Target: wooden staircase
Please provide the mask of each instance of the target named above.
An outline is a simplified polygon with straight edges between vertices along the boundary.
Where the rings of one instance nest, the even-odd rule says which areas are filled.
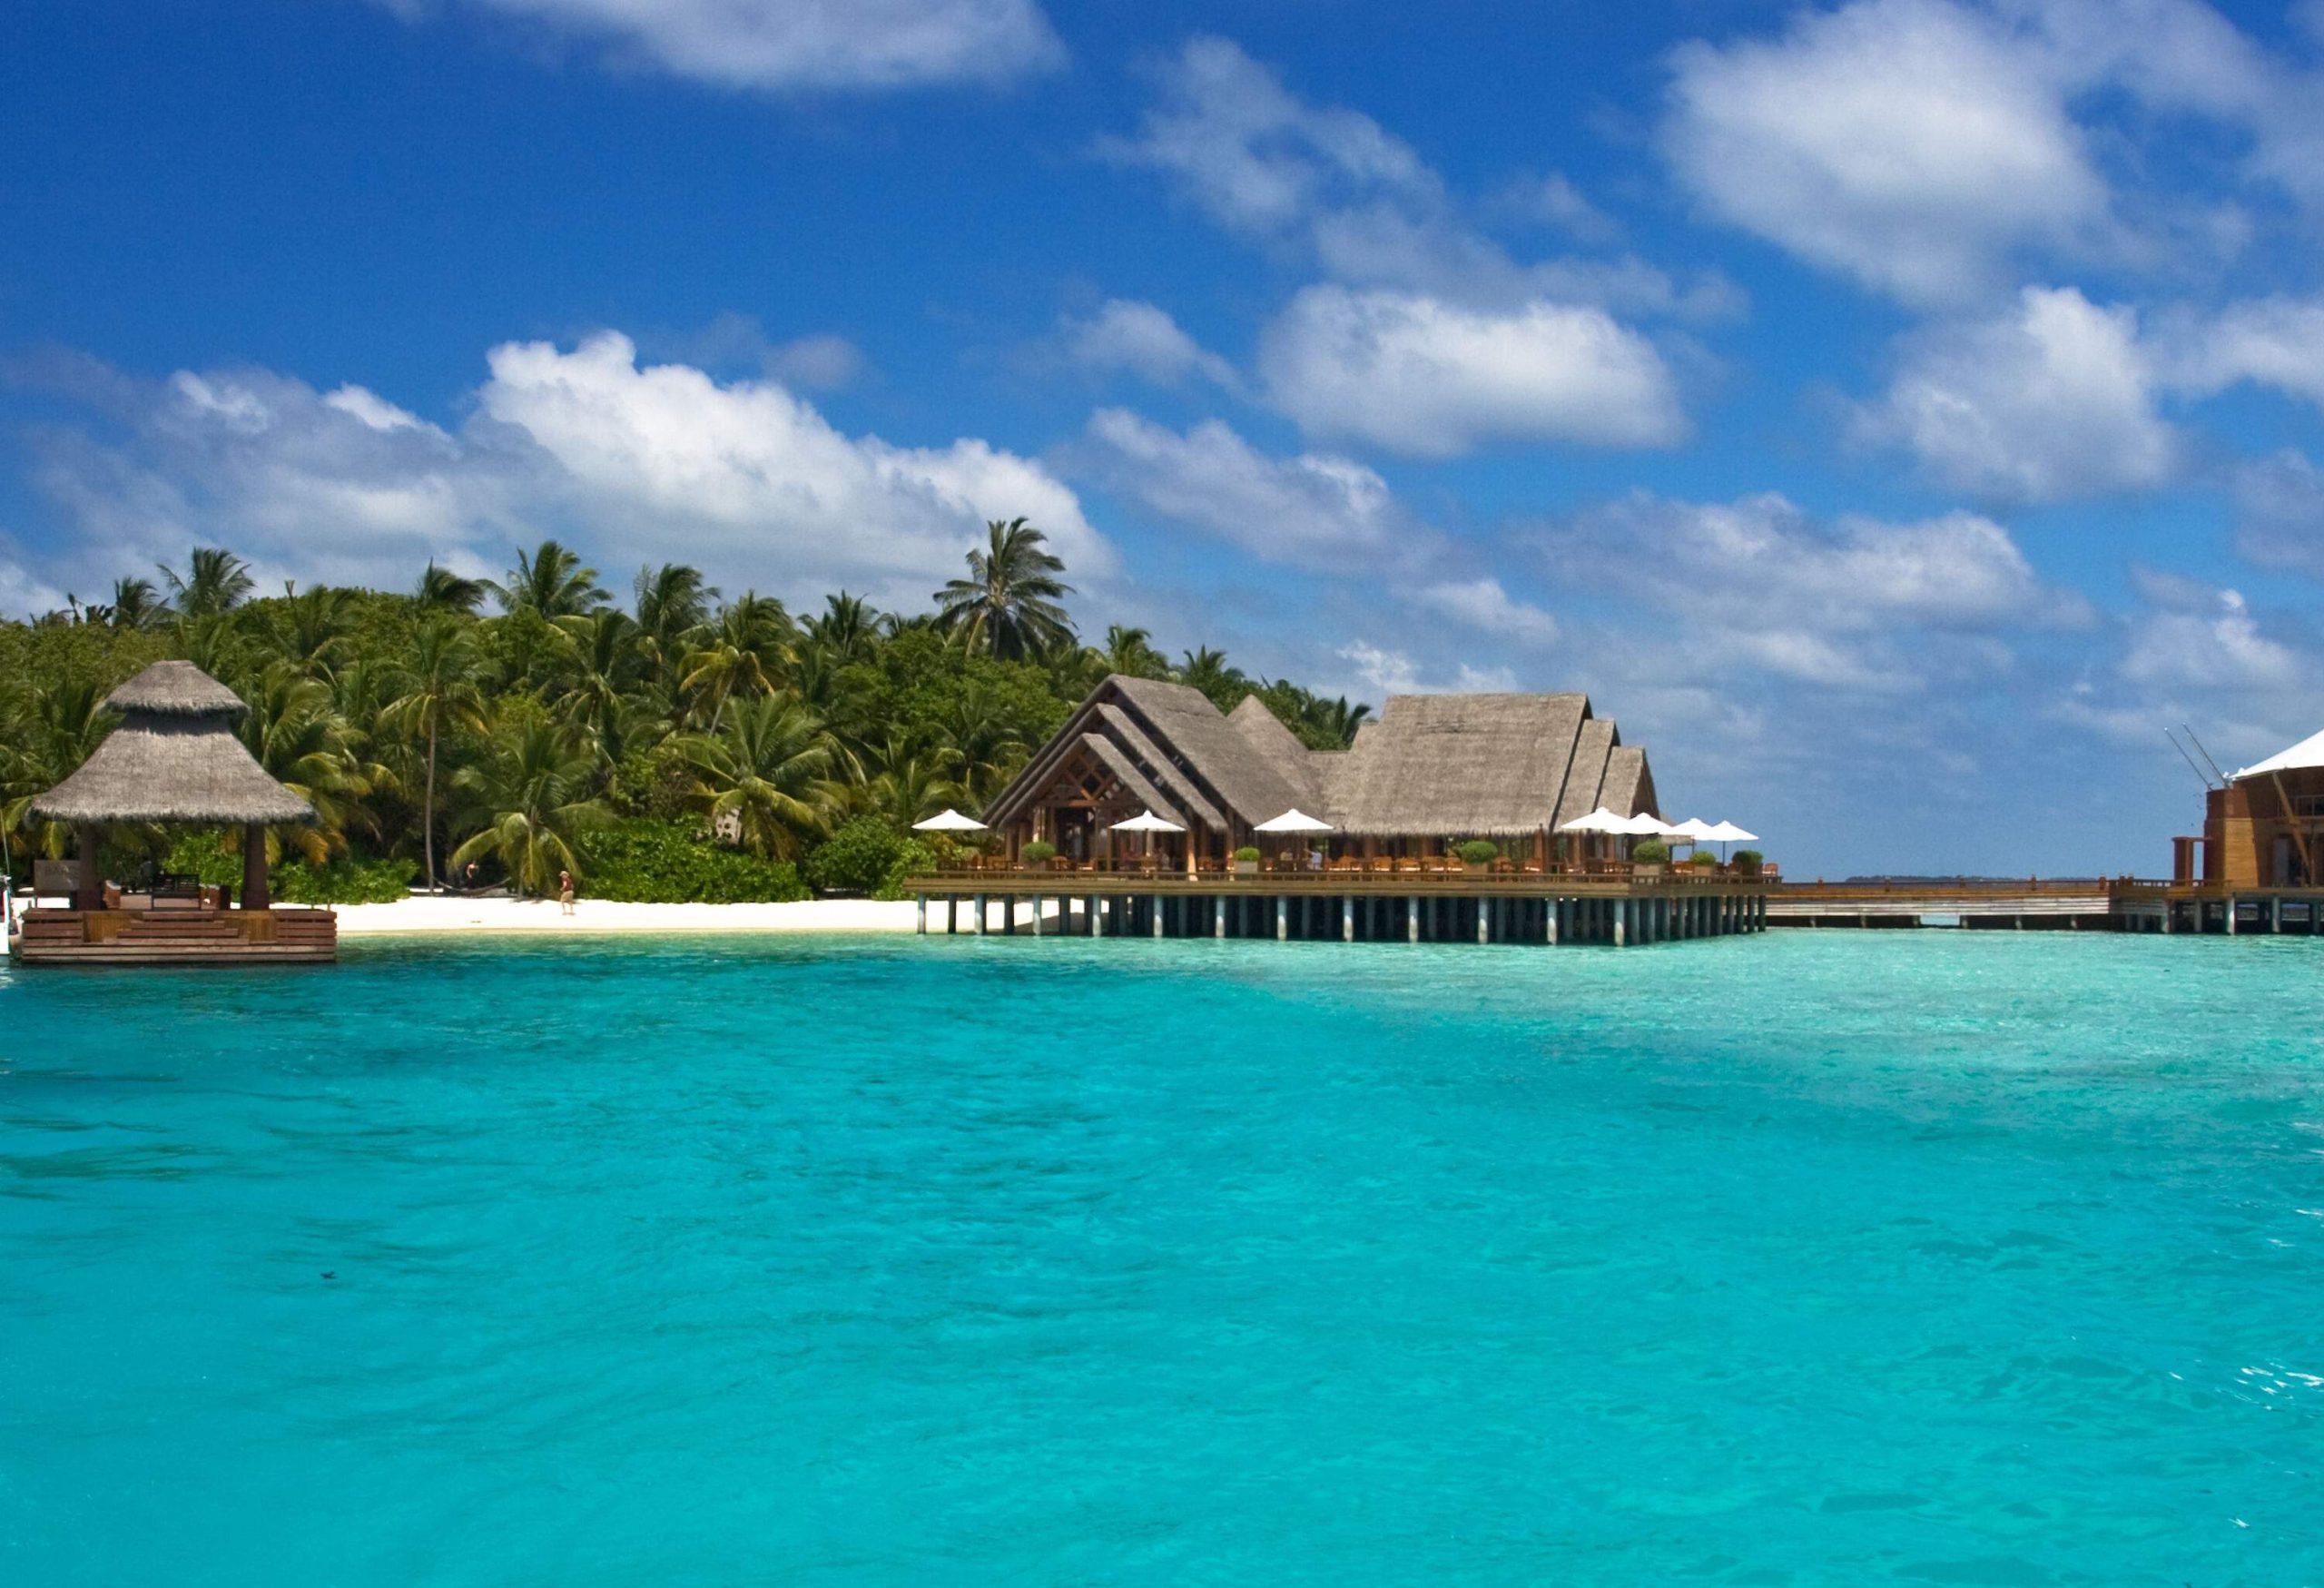
[[[336,916],[322,909],[293,909],[262,912],[164,909],[149,911],[105,911],[36,910],[25,912],[13,953],[22,964],[208,965],[259,962],[321,964],[336,958]]]

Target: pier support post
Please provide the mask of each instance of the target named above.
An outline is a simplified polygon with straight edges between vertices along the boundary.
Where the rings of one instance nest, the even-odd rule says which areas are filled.
[[[1611,927],[1611,938],[1614,946],[1620,947],[1626,946],[1626,929],[1632,903],[1628,898],[1615,902]]]
[[[1416,898],[1407,895],[1403,902],[1404,907],[1406,937],[1409,943],[1417,944],[1420,940],[1420,922]]]
[[[1014,935],[1016,924],[1016,895],[1005,895],[1002,902],[1002,931],[1005,935]]]
[[[1085,934],[1093,938],[1100,935],[1099,903],[1098,895],[1089,895],[1086,900]]]
[[[1150,936],[1158,939],[1164,937],[1164,900],[1160,894],[1149,895],[1149,906],[1151,912]]]
[[[2269,929],[2271,934],[2280,933],[2283,901],[2280,895],[2270,897],[2268,905],[2270,925]]]
[[[1278,942],[1287,941],[1287,895],[1276,895],[1275,900],[1275,937]]]
[[[1475,925],[1476,940],[1479,944],[1485,944],[1490,941],[1489,925],[1488,901],[1481,897],[1476,902]]]
[[[2226,899],[2223,908],[2223,931],[2226,935],[2235,936],[2238,930],[2238,901],[2231,893]]]
[[[918,896],[917,919],[917,935],[927,935],[928,919],[927,896],[923,893]]]
[[[1044,902],[1042,896],[1037,893],[1030,899],[1031,912],[1031,935],[1037,939],[1042,934]]]
[[[1226,934],[1226,899],[1224,895],[1214,895],[1213,933],[1215,940],[1224,940]]]
[[[1562,909],[1562,901],[1553,898],[1544,900],[1545,926],[1544,934],[1546,946],[1553,947],[1558,945],[1560,939],[1560,918]]]
[[[1355,903],[1354,896],[1344,896],[1343,901],[1342,923],[1342,937],[1344,942],[1353,942],[1355,936],[1355,923],[1354,920]]]
[[[987,900],[985,894],[980,893],[974,896],[974,927],[976,935],[985,935],[987,929]]]
[[[946,935],[958,934],[958,911],[959,900],[958,895],[947,895],[945,900],[946,912]]]

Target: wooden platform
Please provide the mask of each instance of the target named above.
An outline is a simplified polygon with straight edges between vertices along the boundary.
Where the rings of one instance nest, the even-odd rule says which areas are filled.
[[[11,956],[19,964],[124,966],[330,963],[336,959],[336,915],[330,909],[289,907],[260,911],[198,909],[83,911],[34,908],[20,915],[21,932],[10,944]]]

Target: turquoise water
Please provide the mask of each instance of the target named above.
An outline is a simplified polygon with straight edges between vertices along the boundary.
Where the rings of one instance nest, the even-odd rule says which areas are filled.
[[[0,973],[0,1578],[26,1584],[1668,1583],[2282,1584],[2324,1582],[2324,942],[1823,932],[1631,951],[937,940],[352,947],[335,972]]]

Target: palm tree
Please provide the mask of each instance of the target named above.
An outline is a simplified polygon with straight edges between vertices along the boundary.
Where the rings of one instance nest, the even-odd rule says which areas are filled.
[[[827,833],[846,795],[845,785],[832,774],[843,769],[845,754],[820,720],[798,702],[770,695],[740,703],[722,733],[687,739],[682,754],[696,779],[695,803],[716,831],[734,830],[742,846],[766,858],[796,859],[806,835]]]
[[[960,635],[968,648],[1004,659],[1019,659],[1029,650],[1070,639],[1072,626],[1059,601],[1073,589],[1056,577],[1064,571],[1063,561],[1044,549],[1046,536],[1021,517],[1008,522],[989,521],[989,547],[968,553],[969,577],[952,580],[935,594],[941,624]]]
[[[472,833],[448,859],[455,869],[488,854],[497,858],[515,892],[546,893],[561,869],[580,876],[584,870],[576,846],[581,834],[610,821],[610,812],[589,794],[595,765],[595,756],[575,744],[572,735],[533,710],[515,710],[489,741],[482,759],[454,774],[453,784],[463,797],[461,822]]]
[[[490,590],[489,581],[464,577],[429,560],[414,593],[414,600],[423,610],[474,614]]]
[[[552,538],[543,540],[530,557],[520,548],[517,554],[517,567],[507,573],[505,582],[484,582],[507,611],[529,610],[547,619],[586,614],[608,598],[608,592],[596,584],[597,570],[583,566],[578,556]]]
[[[123,577],[115,581],[111,606],[111,622],[114,627],[138,629],[153,628],[175,615],[162,600],[155,586],[149,580],[140,577]]]
[[[683,687],[692,697],[713,701],[706,732],[717,734],[728,702],[735,694],[762,695],[772,692],[797,658],[791,642],[796,629],[781,602],[748,592],[722,609],[716,623],[684,656]]]
[[[347,590],[320,586],[301,593],[287,583],[283,601],[262,611],[265,621],[256,636],[261,646],[274,656],[292,662],[310,675],[328,675],[350,646],[354,621]]]
[[[953,755],[953,773],[973,802],[980,803],[990,795],[1022,762],[1029,747],[1003,710],[999,695],[985,679],[970,678],[956,695],[936,727],[939,747]]]
[[[402,691],[381,710],[380,720],[384,730],[425,742],[422,819],[424,863],[429,889],[439,892],[441,883],[435,859],[435,819],[439,741],[448,731],[463,731],[481,735],[486,730],[486,705],[474,679],[475,652],[469,627],[445,616],[423,625],[414,637],[409,661],[399,682]]]
[[[268,774],[307,799],[316,812],[315,823],[270,830],[266,840],[269,860],[278,857],[285,840],[311,863],[320,863],[345,849],[348,828],[376,826],[362,800],[386,771],[362,763],[356,753],[360,736],[336,709],[329,686],[304,674],[294,663],[278,661],[267,667],[254,686],[242,691],[251,705],[239,730],[246,745]]]
[[[690,636],[708,622],[711,604],[720,593],[706,584],[700,570],[686,565],[665,563],[658,568],[641,568],[635,582],[635,616],[651,666],[667,676],[682,660]]]
[[[843,666],[867,658],[879,641],[879,612],[864,598],[842,591],[827,597],[826,611],[805,623],[806,637],[827,653],[835,666]]]
[[[970,791],[951,774],[959,764],[958,753],[944,747],[922,748],[906,735],[893,730],[869,758],[878,771],[862,785],[863,807],[883,816],[899,828],[908,827],[944,808],[971,802]]]
[[[189,617],[217,617],[241,604],[254,587],[254,580],[243,560],[223,548],[196,547],[190,553],[188,571],[182,576],[163,565],[159,569],[180,614]]]
[[[115,721],[103,707],[108,691],[88,675],[75,674],[22,691],[14,710],[0,715],[0,828],[29,832],[34,853],[54,859],[66,855],[73,835],[68,824],[34,821],[29,808],[33,799],[63,781],[94,752]]]
[[[1172,671],[1166,656],[1151,642],[1151,635],[1146,628],[1109,625],[1102,655],[1107,672],[1136,677],[1167,680]]]
[[[1327,702],[1318,699],[1320,725],[1344,745],[1352,745],[1360,727],[1370,716],[1373,709],[1369,704],[1360,703],[1353,705],[1343,695]]]
[[[573,669],[567,688],[556,705],[563,721],[591,733],[607,764],[620,761],[623,752],[623,723],[633,704],[629,693],[643,670],[636,624],[619,609],[606,608],[585,616],[557,618],[556,626],[571,646]]]

